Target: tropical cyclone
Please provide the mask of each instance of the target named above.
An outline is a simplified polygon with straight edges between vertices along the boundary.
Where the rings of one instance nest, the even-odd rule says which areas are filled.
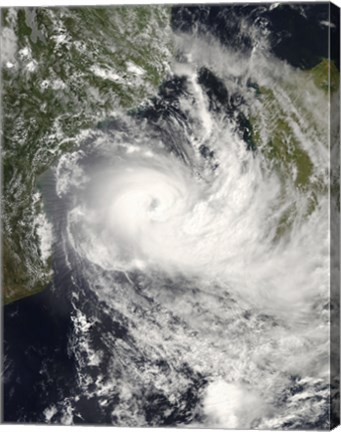
[[[284,61],[285,47],[274,49],[270,43],[283,33],[271,34],[283,25],[282,14],[313,26],[320,35],[326,33],[322,10],[282,5],[238,7],[239,6],[172,8],[171,60],[157,92],[130,111],[125,104],[116,106],[97,127],[90,127],[74,146],[56,157],[55,165],[43,177],[45,210],[54,231],[54,287],[8,308],[7,327],[28,335],[19,354],[15,342],[5,344],[9,361],[5,395],[7,420],[16,421],[20,407],[20,420],[67,424],[78,423],[113,424],[119,426],[184,426],[273,429],[321,429],[330,427],[330,394],[337,391],[330,377],[330,239],[329,216],[330,149],[328,135],[328,96],[325,80],[331,70],[334,98],[338,90],[338,68],[329,60],[324,60],[311,70],[298,68],[296,53],[290,53],[291,65]],[[152,73],[146,65],[144,75],[136,58],[134,67],[126,49],[125,72],[93,63],[90,71],[115,86],[131,72],[139,82]],[[29,402],[21,399],[27,381],[16,379],[27,371],[22,352],[29,356],[33,345],[38,364],[29,364],[35,395]],[[21,322],[34,329],[43,323],[52,332],[20,331]],[[151,25],[146,27],[145,40],[155,40]],[[16,321],[15,316],[31,318]],[[59,44],[67,40],[60,35]],[[232,39],[224,39],[225,31]]]
[[[301,72],[263,56],[251,72],[241,57],[238,70],[258,85],[263,95],[255,98],[255,88],[242,84],[238,90],[242,100],[231,118],[221,94],[233,94],[235,87],[214,68],[217,79],[202,71],[214,53],[220,58],[229,57],[230,52],[212,42],[209,57],[201,55],[207,40],[194,36],[191,42],[184,36],[176,41],[186,60],[175,64],[176,75],[164,84],[158,96],[136,114],[119,116],[92,133],[81,149],[59,162],[55,179],[59,200],[55,205],[63,209],[65,225],[59,224],[69,271],[77,271],[81,282],[72,289],[79,333],[89,338],[86,347],[73,344],[72,349],[76,356],[86,356],[92,365],[95,351],[90,329],[106,319],[97,316],[99,304],[104,305],[104,316],[121,315],[130,332],[118,349],[118,357],[130,364],[130,375],[120,382],[118,370],[108,376],[123,395],[128,387],[131,400],[114,406],[117,425],[158,424],[168,420],[150,415],[150,405],[136,402],[141,388],[164,401],[162,406],[186,419],[185,423],[222,427],[271,427],[290,415],[298,426],[313,404],[317,419],[325,416],[328,374],[328,332],[329,272],[328,199],[324,185],[328,183],[327,119],[315,114],[315,104],[309,104],[305,98],[314,99],[322,106],[326,105],[325,93]],[[265,148],[265,142],[274,149],[277,143],[270,140],[270,107],[286,120],[294,132],[287,139],[288,146],[301,157],[276,160]],[[246,102],[252,100],[259,117],[253,135],[258,147],[248,146],[238,112],[247,113]],[[308,396],[304,403],[293,400],[287,405],[277,406],[276,398],[285,395],[294,375]],[[197,386],[202,408],[194,407],[184,395]],[[86,382],[87,367],[79,363],[78,373],[90,398],[93,390]],[[136,348],[147,364],[140,370],[131,357]],[[95,359],[100,371],[113,361],[100,356]],[[111,344],[108,331],[96,336],[103,344]],[[315,391],[325,402],[317,408],[311,398]],[[93,299],[86,313],[83,303],[90,294]],[[215,408],[216,392],[224,405],[222,409]],[[309,171],[303,174],[302,158],[309,161]],[[150,389],[150,375],[162,391]],[[131,354],[125,350],[130,336],[134,347]],[[107,384],[99,383],[96,391],[106,393]],[[246,399],[253,409],[246,414],[243,405]],[[269,95],[263,87],[265,82],[273,89]],[[189,379],[184,363],[192,369]],[[128,414],[137,411],[143,418]],[[297,106],[303,106],[297,119]],[[215,85],[220,79],[220,94]],[[161,358],[168,364],[163,370]],[[184,408],[175,408],[179,402]]]

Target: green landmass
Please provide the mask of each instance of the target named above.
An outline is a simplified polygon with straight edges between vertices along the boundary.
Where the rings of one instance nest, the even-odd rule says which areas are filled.
[[[35,219],[43,209],[41,199],[36,198],[38,177],[45,171],[64,153],[73,150],[78,144],[80,133],[96,126],[98,122],[113,114],[116,109],[135,107],[146,98],[152,95],[166,74],[169,54],[168,46],[169,8],[165,6],[123,6],[117,7],[47,8],[2,8],[1,23],[2,37],[4,50],[1,55],[3,127],[3,187],[2,216],[3,240],[2,245],[3,273],[2,296],[5,304],[42,290],[51,279],[51,259],[43,259],[39,244],[38,227]]]
[[[340,75],[338,70],[334,62],[324,58],[321,62],[309,71],[307,71],[308,76],[312,77],[316,86],[328,93],[330,87],[331,94],[338,90],[340,82]]]
[[[328,187],[321,178],[314,176],[314,167],[308,153],[302,146],[295,134],[293,124],[299,124],[296,114],[289,115],[280,105],[273,90],[266,87],[257,87],[256,96],[262,103],[261,117],[255,113],[250,117],[252,139],[256,146],[272,165],[281,180],[283,187],[282,196],[285,203],[286,182],[290,177],[298,191],[304,192],[309,199],[309,204],[306,211],[306,216],[310,215],[316,207],[319,194],[327,191]],[[339,89],[339,72],[334,63],[327,59],[323,59],[320,63],[310,70],[304,72],[308,80],[312,80],[316,87],[324,91],[328,98],[329,81],[332,94]],[[284,211],[279,221],[274,241],[278,240],[289,231],[296,216],[296,209],[294,204]],[[265,140],[261,133],[261,129],[265,124],[267,132]],[[297,108],[303,113],[305,108],[300,105],[296,99]],[[310,128],[318,132],[312,118]]]

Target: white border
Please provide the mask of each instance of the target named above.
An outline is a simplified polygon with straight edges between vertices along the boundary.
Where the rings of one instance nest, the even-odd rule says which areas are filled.
[[[240,0],[224,1],[218,0],[214,1],[210,0],[161,0],[159,1],[151,0],[63,0],[1,0],[0,8],[7,7],[29,7],[38,6],[42,7],[49,6],[80,6],[103,5],[125,5],[148,4],[198,4],[209,3],[213,4],[226,3],[274,3],[277,1],[262,0]],[[81,431],[88,432],[97,432],[102,428],[104,432],[108,430],[119,432],[144,432],[148,431],[155,432],[176,432],[180,431],[199,432],[203,431],[208,432],[217,432],[219,429],[203,429],[189,428],[185,429],[175,428],[132,428],[108,426],[84,426],[26,425],[17,424],[13,425],[5,425],[1,424],[1,431],[6,432],[26,431],[31,432],[35,431],[42,432],[58,431],[73,432]],[[320,3],[325,0],[290,0],[290,3]],[[334,0],[331,2],[341,8],[341,0]],[[333,431],[341,432],[341,426],[339,426]],[[240,430],[240,432],[254,432],[250,430]],[[31,397],[28,393],[27,397]],[[264,432],[268,432],[266,429]]]

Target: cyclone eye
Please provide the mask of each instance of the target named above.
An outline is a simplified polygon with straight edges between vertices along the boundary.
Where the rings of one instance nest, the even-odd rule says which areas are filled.
[[[159,206],[159,202],[160,203],[158,199],[154,198],[152,198],[150,203],[149,206],[149,210],[152,211],[156,210]]]

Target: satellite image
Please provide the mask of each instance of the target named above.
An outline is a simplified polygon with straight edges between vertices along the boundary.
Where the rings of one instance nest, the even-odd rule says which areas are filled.
[[[295,430],[328,430],[339,424],[339,143],[340,9],[329,3],[267,3],[261,4],[230,4],[1,8],[2,204],[2,423],[78,424],[135,427],[169,426],[203,428]]]

